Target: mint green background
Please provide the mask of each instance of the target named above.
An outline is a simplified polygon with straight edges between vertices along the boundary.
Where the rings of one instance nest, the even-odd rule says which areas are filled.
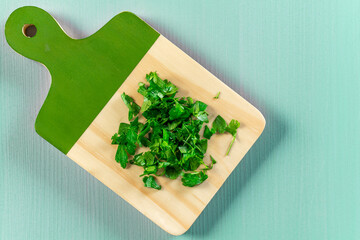
[[[98,0],[62,1],[31,1],[1,0],[0,15],[0,140],[0,239],[232,239],[314,240],[325,239],[360,239],[360,36],[360,1],[341,0],[296,0],[170,1],[102,1]],[[3,30],[6,18],[17,7],[30,4],[39,6],[52,14],[72,37],[81,38],[93,33],[120,11],[129,10],[137,14],[261,110],[267,120],[267,126],[263,134],[188,232],[179,238],[167,234],[36,134],[34,128],[34,121],[49,88],[49,74],[44,67],[15,53],[5,42]]]

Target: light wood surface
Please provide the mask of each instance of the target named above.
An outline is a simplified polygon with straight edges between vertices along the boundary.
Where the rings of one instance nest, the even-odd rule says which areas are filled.
[[[189,228],[243,157],[260,135],[265,127],[265,119],[258,110],[169,41],[161,35],[123,84],[68,153],[69,157],[162,228],[170,234],[179,235],[185,232]],[[117,147],[111,144],[110,138],[117,130],[120,122],[127,122],[127,109],[119,96],[124,92],[133,97],[138,104],[142,104],[142,97],[137,91],[139,81],[145,82],[145,74],[156,70],[160,76],[169,80],[179,87],[179,95],[189,96],[208,104],[210,124],[218,113],[228,122],[232,119],[240,120],[241,126],[238,131],[237,137],[229,156],[225,156],[226,150],[231,140],[231,134],[215,135],[209,142],[208,151],[205,158],[207,162],[210,154],[218,161],[212,170],[208,172],[209,178],[202,184],[192,188],[185,187],[181,184],[180,177],[176,180],[170,180],[164,177],[157,177],[158,182],[163,186],[161,191],[143,187],[142,178],[138,177],[142,172],[142,168],[135,166],[131,166],[123,170],[114,158]],[[221,93],[220,98],[216,100],[213,98],[219,90]]]

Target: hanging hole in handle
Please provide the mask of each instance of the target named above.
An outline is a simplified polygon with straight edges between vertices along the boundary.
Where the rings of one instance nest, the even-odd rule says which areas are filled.
[[[37,29],[35,25],[31,24],[25,24],[22,29],[23,35],[29,38],[31,38],[35,36],[37,31]]]

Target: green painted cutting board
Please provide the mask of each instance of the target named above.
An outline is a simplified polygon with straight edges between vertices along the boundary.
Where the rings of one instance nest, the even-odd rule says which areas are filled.
[[[73,39],[67,36],[52,16],[40,8],[27,6],[17,9],[9,17],[5,26],[5,33],[7,41],[14,50],[24,56],[44,64],[50,72],[52,80],[48,95],[36,119],[35,126],[37,133],[98,179],[166,231],[175,235],[183,234],[193,223],[262,132],[265,126],[265,120],[258,110],[134,14],[129,12],[123,12],[114,17],[98,31],[89,37],[82,39]],[[166,78],[179,87],[179,95],[191,96],[209,105],[210,122],[219,114],[227,120],[236,119],[241,122],[236,141],[229,156],[224,157],[226,149],[231,139],[230,135],[214,136],[209,143],[207,155],[213,155],[218,162],[210,173],[208,180],[202,184],[193,188],[184,187],[178,179],[174,181],[159,176],[158,181],[163,187],[161,191],[145,188],[139,176],[142,172],[141,168],[135,167],[124,169],[114,160],[116,146],[111,145],[111,137],[117,130],[120,122],[127,122],[127,109],[121,100],[120,93],[125,92],[136,100],[139,105],[143,100],[137,92],[138,82],[144,81],[145,74],[156,70],[162,78]],[[219,90],[222,96],[217,100],[212,99]]]

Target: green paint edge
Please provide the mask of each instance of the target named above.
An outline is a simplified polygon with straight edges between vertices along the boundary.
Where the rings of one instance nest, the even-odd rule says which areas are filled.
[[[50,72],[52,79],[50,90],[38,115],[35,124],[36,132],[66,155],[133,70],[157,39],[160,34],[131,12],[122,12],[113,18],[98,31],[89,37],[82,39],[73,39],[66,35],[52,16],[42,9],[31,6],[26,6],[15,10],[9,17],[5,26],[5,34],[8,44],[17,52],[24,56],[44,64]],[[33,24],[39,29],[33,38],[26,38],[21,30],[24,24]]]

